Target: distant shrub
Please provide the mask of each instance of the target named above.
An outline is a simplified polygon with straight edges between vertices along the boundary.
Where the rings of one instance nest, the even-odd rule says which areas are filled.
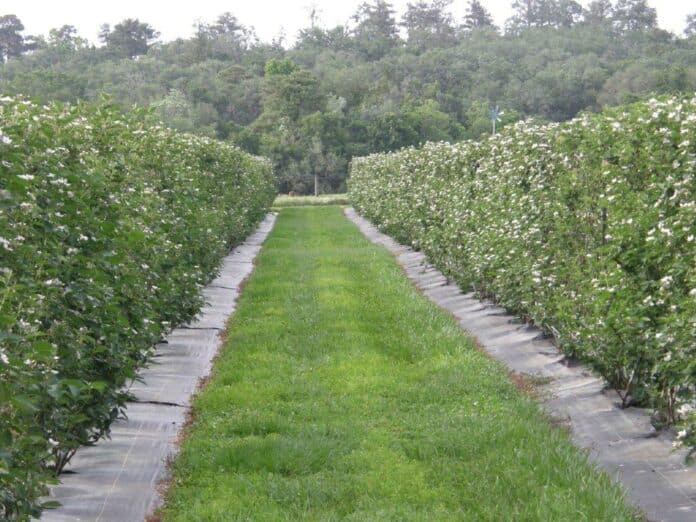
[[[281,195],[277,195],[272,207],[283,208],[281,207],[303,206],[337,205],[345,205],[349,204],[349,200],[347,194],[323,194],[318,196]]]

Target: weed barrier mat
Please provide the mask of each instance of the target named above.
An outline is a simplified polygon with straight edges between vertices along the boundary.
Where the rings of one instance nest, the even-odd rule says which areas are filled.
[[[117,522],[141,521],[162,503],[157,486],[167,478],[167,461],[176,453],[178,436],[185,423],[191,399],[200,381],[210,373],[212,362],[222,343],[227,321],[236,308],[241,285],[253,272],[255,259],[275,223],[276,215],[271,212],[247,239],[224,258],[219,275],[203,291],[207,303],[194,321],[173,330],[164,343],[158,345],[152,361],[148,367],[139,372],[142,381],[129,388],[136,400],[128,404],[126,420],[118,420],[112,427],[110,439],[79,450],[61,477],[61,484],[51,489],[50,500],[58,500],[62,507],[44,512],[40,520],[50,522],[84,521]]]

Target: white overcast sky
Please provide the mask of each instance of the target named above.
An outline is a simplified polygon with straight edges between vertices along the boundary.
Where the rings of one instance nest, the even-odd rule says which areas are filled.
[[[0,14],[16,14],[26,26],[25,34],[47,34],[49,29],[66,24],[76,25],[80,34],[95,43],[99,26],[104,23],[114,24],[128,17],[137,18],[151,25],[161,33],[161,40],[167,41],[192,35],[192,24],[197,20],[212,21],[221,13],[229,10],[245,25],[254,27],[261,40],[268,41],[283,32],[291,42],[299,30],[308,25],[310,5],[316,5],[319,12],[321,25],[328,27],[346,23],[362,0],[252,0],[238,1],[206,0],[184,1],[180,3],[142,0],[119,0],[106,2],[97,0],[0,0]],[[657,8],[659,26],[678,34],[684,29],[686,16],[696,11],[696,0],[650,0],[649,4]],[[510,17],[512,0],[483,0],[483,4],[491,11],[498,25],[502,26],[505,20]],[[454,0],[450,9],[459,21],[468,5],[468,0]],[[400,15],[403,11],[409,0],[393,0],[393,4]]]

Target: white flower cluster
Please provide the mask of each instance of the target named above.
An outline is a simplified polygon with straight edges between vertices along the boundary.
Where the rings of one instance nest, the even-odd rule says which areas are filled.
[[[20,98],[0,97],[0,248],[0,316],[4,317],[0,346],[0,380],[23,401],[20,407],[2,406],[0,433],[31,434],[31,442],[16,441],[22,458],[11,456],[2,485],[8,477],[46,477],[41,464],[70,454],[75,442],[92,442],[104,434],[113,413],[123,405],[119,390],[149,356],[152,347],[171,326],[189,320],[204,303],[199,288],[211,279],[230,245],[243,239],[254,224],[265,215],[276,193],[270,162],[257,159],[228,144],[149,125],[148,117],[136,110],[125,115],[109,104],[101,106],[51,104],[43,107]],[[28,505],[34,500],[24,484],[10,485],[6,491]],[[44,446],[37,442],[35,420],[41,415]],[[2,154],[18,142],[21,135],[21,147]]]
[[[430,143],[422,147],[353,159],[348,183],[351,200],[358,210],[398,240],[423,250],[435,264],[465,287],[493,298],[550,331],[557,331],[563,350],[592,362],[615,388],[651,396],[656,406],[675,413],[677,399],[686,405],[696,402],[696,380],[686,369],[696,358],[696,263],[696,97],[656,99],[592,116],[586,114],[568,123],[543,125],[521,122],[482,142]],[[694,416],[692,412],[672,414],[674,421]]]

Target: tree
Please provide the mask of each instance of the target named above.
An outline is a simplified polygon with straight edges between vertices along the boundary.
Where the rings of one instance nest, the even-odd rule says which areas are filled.
[[[687,16],[686,21],[687,25],[683,33],[688,37],[696,35],[696,13],[690,14],[692,15]]]
[[[434,0],[430,3],[421,0],[416,3],[408,3],[400,25],[406,28],[409,46],[422,50],[428,48],[449,46],[453,44],[455,31],[451,14],[447,10],[452,0]]]
[[[193,118],[193,108],[190,102],[184,93],[177,89],[172,89],[164,98],[150,105],[156,109],[159,116],[166,124],[174,128],[184,131],[194,131]]]
[[[522,29],[533,27],[570,27],[574,25],[581,19],[582,13],[582,6],[574,0],[517,0],[511,4],[516,13],[509,21],[508,25],[511,30],[519,32]]]
[[[330,150],[336,141],[343,142],[340,138],[332,140],[331,136],[337,136],[336,124],[342,120],[343,114],[327,112],[327,97],[322,89],[318,78],[289,59],[273,59],[266,62],[263,95],[263,112],[251,127],[260,134],[259,152],[272,160],[275,170],[279,175],[280,189],[284,191],[293,190],[300,192],[309,192],[319,187],[320,179],[336,178],[335,169],[345,173],[346,166],[345,151],[338,151],[340,155]]]
[[[492,17],[489,11],[483,6],[479,0],[470,0],[464,19],[463,28],[468,31],[484,28],[496,28]]]
[[[226,12],[219,15],[215,23],[209,26],[209,30],[212,34],[219,35],[224,35],[228,34],[235,35],[245,35],[247,31],[246,27],[240,23],[236,17],[229,12]]]
[[[580,21],[583,11],[582,6],[577,2],[573,0],[556,0],[555,2],[551,2],[551,14],[550,25],[557,27],[571,27]]]
[[[455,141],[460,137],[461,129],[452,116],[443,112],[441,106],[437,101],[429,99],[413,105],[408,105],[402,109],[407,117],[413,122],[413,126],[417,132],[419,137],[419,142]]]
[[[356,46],[368,60],[379,60],[400,42],[398,30],[394,16],[395,11],[392,5],[384,0],[374,0],[373,3],[362,3],[352,18],[356,25],[353,30],[353,34]]]
[[[611,0],[594,0],[588,4],[587,8],[583,12],[583,21],[590,25],[600,25],[609,23],[613,17],[613,8]]]
[[[538,25],[539,19],[540,4],[539,0],[516,0],[512,3],[512,7],[515,13],[508,21],[508,27],[513,30],[518,30],[524,28],[529,28]]]
[[[213,36],[225,39],[239,49],[247,49],[256,38],[253,30],[241,24],[235,16],[227,11],[219,16],[215,23],[209,27],[209,33]]]
[[[137,19],[127,19],[114,26],[113,31],[108,24],[104,24],[101,28],[99,36],[100,40],[105,44],[108,49],[123,57],[133,57],[146,54],[152,42],[159,37],[159,33],[153,28],[149,24],[141,22]]]
[[[24,27],[18,16],[11,15],[5,15],[0,17],[0,60],[4,62],[12,58],[19,57],[25,50],[25,40],[21,33],[24,31]]]
[[[200,60],[210,57],[222,60],[233,60],[241,63],[243,53],[258,41],[253,30],[241,24],[237,18],[228,11],[218,16],[213,24],[200,23],[194,26],[196,30],[195,40],[197,49],[196,56]]]
[[[106,23],[105,23],[101,25],[99,29],[98,36],[99,41],[106,45],[108,44],[108,40],[111,33],[111,28],[110,24]]]
[[[401,112],[390,112],[379,115],[369,122],[367,129],[368,141],[370,148],[370,152],[383,152],[397,150],[400,148],[418,144],[420,140],[418,130],[414,121],[410,116]]]
[[[287,118],[292,122],[299,120],[302,116],[323,109],[325,98],[321,93],[318,79],[309,71],[300,68],[286,74],[274,74],[266,77],[266,85],[264,101],[264,112]]]
[[[292,61],[288,59],[279,60],[277,59],[271,59],[265,64],[264,73],[267,78],[273,76],[287,76],[300,69],[300,67]]]
[[[19,74],[14,80],[14,85],[17,91],[22,92],[30,92],[33,97],[51,101],[60,100],[74,103],[79,101],[85,97],[86,85],[86,79],[77,74],[66,73],[49,69],[40,69],[29,73]]]
[[[618,0],[613,12],[612,21],[615,27],[621,32],[639,31],[655,29],[657,26],[657,14],[656,10],[648,5],[646,0]]]
[[[87,40],[78,36],[76,27],[71,25],[64,25],[60,27],[52,29],[49,32],[48,44],[53,47],[58,47],[74,51],[82,48],[86,48],[88,44]]]
[[[325,29],[315,26],[300,30],[295,46],[296,49],[310,49],[316,54],[320,53],[326,50],[341,51],[345,51],[352,48],[352,41],[350,33],[344,26],[340,26],[330,29]]]
[[[48,46],[43,36],[28,35],[24,37],[23,53],[29,53]]]

